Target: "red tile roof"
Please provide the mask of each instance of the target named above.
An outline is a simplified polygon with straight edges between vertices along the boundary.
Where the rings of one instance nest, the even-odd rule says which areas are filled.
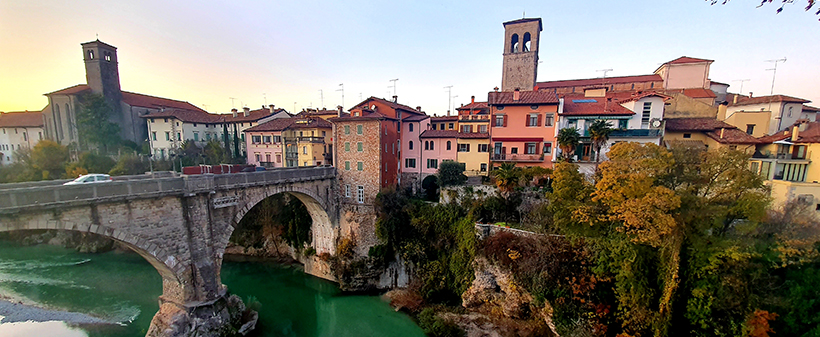
[[[806,124],[806,130],[798,132],[798,139],[794,143],[820,143],[820,122],[809,122],[805,120],[799,120],[793,124],[771,135],[758,138],[761,143],[768,144],[782,140],[791,140],[791,133],[794,127],[804,123]]]
[[[430,117],[426,115],[418,115],[414,114],[410,116],[402,119],[405,122],[412,122],[421,121]]]
[[[806,105],[804,105],[802,109],[805,112],[820,112],[820,108],[815,107]]]
[[[714,62],[714,60],[695,58],[684,56],[678,58],[671,61],[666,62],[665,64],[680,64],[691,63],[710,62]]]
[[[756,144],[760,143],[760,140],[736,128],[725,128],[721,129],[715,129],[711,131],[705,133],[707,136],[723,144]]]
[[[678,132],[689,131],[710,131],[722,128],[735,128],[735,127],[727,123],[718,120],[714,118],[679,118],[675,119],[666,119],[666,124],[665,129],[668,131]]]
[[[777,102],[800,103],[810,103],[811,101],[800,98],[790,96],[782,95],[773,95],[769,96],[760,96],[756,97],[738,96],[737,103],[732,102],[734,101],[729,101],[729,106],[747,105],[758,104],[763,104],[771,102]]]
[[[242,110],[237,111],[236,117],[233,117],[233,113],[219,114],[223,119],[227,123],[233,123],[252,122],[257,121],[264,118],[272,115],[268,108],[262,108],[264,109],[250,110],[248,116],[244,116],[244,111]],[[279,109],[275,109],[273,114],[277,114],[286,110],[280,108]]]
[[[10,112],[0,113],[0,127],[42,127],[44,126],[42,111],[19,111],[17,112]]]
[[[244,130],[244,132],[260,132],[283,131],[289,127],[295,122],[296,118],[277,118]]]
[[[468,133],[460,132],[458,138],[461,139],[489,139],[490,137],[489,133],[472,132]]]
[[[431,122],[441,122],[452,121],[456,121],[458,120],[458,116],[456,115],[452,116],[435,116],[431,117]]]
[[[553,92],[529,91],[519,91],[520,96],[518,100],[513,100],[514,92],[490,92],[488,95],[488,105],[520,105],[543,104],[558,104],[558,97]]]
[[[389,100],[372,96],[368,98],[347,110],[351,111],[356,108],[360,108],[367,107],[366,103],[372,100],[375,100],[387,105],[393,109],[401,110],[406,111],[417,114],[423,114],[423,112],[406,105],[397,103]]]
[[[171,109],[163,109],[165,110],[153,112],[139,117],[145,118],[176,118],[183,122],[209,124],[210,123],[222,123],[223,119],[220,115],[207,113],[207,112],[199,110]]]
[[[289,119],[293,119],[294,121],[291,127],[295,129],[306,128],[332,128],[332,124],[324,119],[317,117],[312,117],[308,118],[287,118]]]
[[[448,138],[471,139],[489,139],[489,133],[470,133],[460,132],[456,130],[436,130],[428,129],[421,133],[419,137],[422,138]]]
[[[564,80],[540,82],[536,84],[536,90],[551,88],[579,86],[579,87],[599,85],[603,86],[605,81],[605,85],[637,82],[635,83],[644,82],[662,82],[663,80],[660,76],[656,74],[650,75],[624,76],[616,77],[598,78],[584,79]]]
[[[455,109],[458,110],[484,110],[488,109],[488,103],[486,102],[472,102],[468,104],[457,108]]]
[[[84,84],[80,84],[49,93],[43,94],[47,96],[52,95],[70,95],[80,93],[90,89],[89,85]]]
[[[541,18],[524,18],[520,19],[506,22],[503,23],[504,26],[511,24],[513,24],[529,22],[537,21],[539,24],[539,30],[542,30],[542,23]]]
[[[203,110],[190,103],[182,101],[147,95],[132,92],[122,91],[122,101],[128,105],[133,106],[156,109],[163,108],[170,108],[206,112]]]
[[[578,95],[568,95],[564,97],[564,104],[562,116],[581,116],[604,115],[619,116],[632,115],[635,113],[619,104],[617,99],[612,99],[612,97],[585,97],[582,93]]]
[[[713,91],[709,89],[699,88],[692,88],[690,89],[679,89],[665,90],[665,92],[670,93],[682,93],[687,96],[693,98],[716,98],[717,96]]]

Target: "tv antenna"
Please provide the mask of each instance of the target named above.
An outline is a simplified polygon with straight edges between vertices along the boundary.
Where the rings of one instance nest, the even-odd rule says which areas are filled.
[[[236,108],[235,107],[234,101],[238,98],[230,97],[229,98],[231,101],[232,108]]]
[[[323,90],[321,89],[319,89],[320,95],[321,104],[320,108],[324,109],[323,96]]]
[[[341,91],[342,105],[343,108],[344,106],[344,84],[342,83],[340,84],[339,85],[340,89],[335,90],[337,91]]]
[[[739,80],[734,80],[731,82],[740,82],[740,89],[739,94],[743,95],[742,94],[743,90],[743,86],[745,82],[749,82],[751,80],[749,79],[737,79]]]
[[[397,77],[396,79],[392,79],[388,81],[393,82],[392,86],[393,90],[393,95],[396,96],[396,83],[399,79]]]
[[[767,71],[772,70],[773,72],[772,83],[771,88],[770,95],[773,95],[773,91],[775,83],[776,73],[778,63],[785,62],[787,61],[786,57],[785,57],[781,59],[767,60],[764,62],[774,63],[774,67],[769,69],[766,69]]]
[[[451,104],[452,98],[451,90],[453,86],[454,85],[448,85],[450,86],[446,86],[443,88],[448,90],[448,110]],[[448,117],[449,115],[449,109],[448,111]]]

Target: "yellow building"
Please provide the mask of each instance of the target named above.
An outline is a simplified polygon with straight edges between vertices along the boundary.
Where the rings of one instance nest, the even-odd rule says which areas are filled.
[[[316,166],[326,164],[332,164],[332,152],[333,148],[332,129],[332,124],[324,119],[318,117],[296,118],[291,125],[282,133],[285,145],[285,153],[286,167],[309,166]]]
[[[489,133],[472,132],[472,133],[459,132],[457,142],[457,161],[465,164],[465,174],[469,176],[483,175],[487,175],[489,169],[490,157],[490,138]]]
[[[740,130],[736,127],[727,123],[718,120],[714,118],[678,118],[676,119],[667,119],[665,129],[664,140],[667,144],[675,142],[682,142],[691,145],[702,146],[708,149],[715,149],[723,147],[727,147],[734,150],[739,150],[750,154],[754,153],[756,144],[761,143],[758,139]]]

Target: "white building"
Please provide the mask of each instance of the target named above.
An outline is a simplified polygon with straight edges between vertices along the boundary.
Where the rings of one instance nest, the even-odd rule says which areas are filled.
[[[12,112],[0,113],[0,166],[10,164],[15,162],[15,152],[19,150],[33,148],[38,142],[44,138],[43,121],[43,115],[42,111],[24,111],[20,112]]]

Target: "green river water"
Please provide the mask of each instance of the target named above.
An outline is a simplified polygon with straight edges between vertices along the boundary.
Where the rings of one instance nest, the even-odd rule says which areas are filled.
[[[0,240],[0,295],[50,308],[83,313],[119,324],[72,326],[59,321],[41,322],[0,323],[0,336],[52,336],[56,337],[95,336],[135,337],[144,335],[158,307],[157,297],[161,294],[161,278],[154,268],[138,255],[132,253],[112,252],[100,254],[84,254],[71,250],[50,245],[22,246]],[[408,316],[395,312],[377,296],[342,295],[336,284],[304,274],[299,268],[283,266],[266,261],[244,262],[225,261],[222,270],[222,281],[232,293],[239,295],[247,303],[250,298],[261,303],[257,327],[251,336],[424,336],[423,332]]]

